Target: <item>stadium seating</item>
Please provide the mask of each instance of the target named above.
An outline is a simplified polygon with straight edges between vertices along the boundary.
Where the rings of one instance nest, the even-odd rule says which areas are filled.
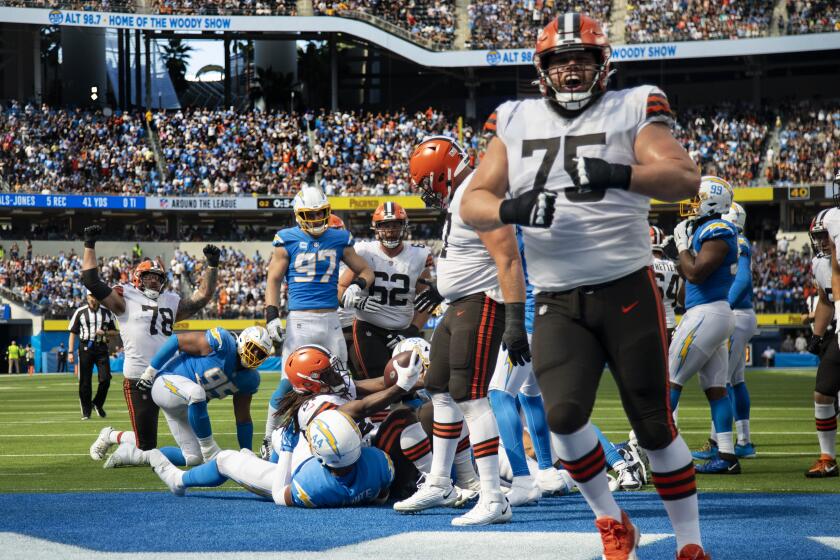
[[[789,115],[779,135],[779,154],[771,154],[771,164],[767,169],[767,180],[777,185],[789,185],[805,183],[823,183],[831,180],[838,163],[837,145],[840,138],[840,105],[833,103],[820,108],[807,104],[794,107],[787,111]]]
[[[752,259],[754,306],[757,313],[799,313],[807,310],[806,299],[815,293],[811,272],[811,256],[809,252],[802,252],[792,249],[784,253],[773,247],[760,247],[754,244],[754,251]]]

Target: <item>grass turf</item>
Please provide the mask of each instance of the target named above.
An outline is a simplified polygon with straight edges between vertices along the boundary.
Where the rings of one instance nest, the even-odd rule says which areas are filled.
[[[90,460],[88,449],[102,427],[110,425],[117,429],[131,429],[121,391],[122,377],[114,376],[106,408],[109,418],[80,421],[76,380],[70,375],[37,375],[32,377],[0,376],[0,492],[66,492],[163,490],[163,486],[149,468],[102,470],[102,463]],[[809,480],[802,475],[819,454],[814,425],[812,395],[815,373],[811,370],[749,370],[746,377],[752,398],[752,438],[758,449],[758,457],[742,461],[743,474],[739,476],[697,476],[700,491],[840,493],[840,479]],[[679,425],[690,447],[695,450],[707,439],[710,421],[708,405],[696,384],[692,383],[686,388],[680,404]],[[611,378],[607,373],[603,379],[593,419],[614,442],[626,439],[629,428]],[[237,448],[231,400],[211,401],[209,408],[217,440],[223,448]],[[255,428],[254,444],[258,447],[263,429],[267,401],[278,380],[277,374],[266,374],[252,406]],[[159,426],[159,446],[174,444],[162,414]],[[219,489],[239,490],[232,482]]]

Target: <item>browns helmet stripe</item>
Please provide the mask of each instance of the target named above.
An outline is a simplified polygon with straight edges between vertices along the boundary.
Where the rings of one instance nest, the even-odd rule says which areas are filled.
[[[564,37],[563,40],[578,39],[580,38],[580,14],[575,12],[576,13],[567,13],[563,14],[564,21],[563,24],[563,33]],[[567,36],[571,34],[571,38]]]

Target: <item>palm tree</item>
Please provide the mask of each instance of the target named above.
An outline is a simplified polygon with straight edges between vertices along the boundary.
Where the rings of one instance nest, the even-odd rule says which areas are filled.
[[[179,96],[187,89],[186,71],[193,47],[187,44],[181,39],[178,38],[168,39],[168,43],[162,47],[162,57],[176,92]]]
[[[257,106],[263,105],[266,110],[277,108],[284,108],[289,99],[294,86],[292,73],[274,72],[273,67],[263,68],[257,67],[256,74],[255,87],[251,88],[250,94],[252,102]]]

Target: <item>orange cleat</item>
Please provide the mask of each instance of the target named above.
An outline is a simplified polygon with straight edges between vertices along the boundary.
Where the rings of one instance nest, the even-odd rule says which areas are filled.
[[[595,523],[601,535],[602,541],[604,547],[603,560],[637,560],[636,550],[639,542],[640,534],[623,510],[621,523],[610,517],[598,518]]]
[[[817,478],[838,477],[839,473],[837,463],[835,459],[828,456],[829,455],[822,454],[818,460],[813,465],[805,474],[806,477],[811,478]]]
[[[678,560],[711,560],[711,556],[705,552],[702,547],[696,544],[688,544],[681,549],[676,558]]]

